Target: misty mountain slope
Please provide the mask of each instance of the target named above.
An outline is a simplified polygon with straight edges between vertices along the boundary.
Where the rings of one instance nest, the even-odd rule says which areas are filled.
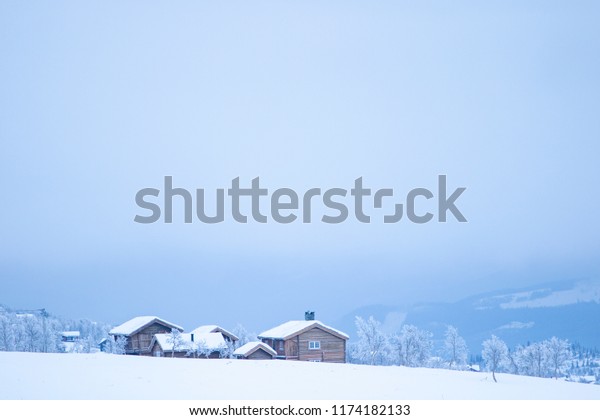
[[[397,308],[385,306],[375,306],[361,309],[348,315],[341,320],[344,328],[354,332],[353,320],[355,315],[365,316],[372,315],[383,323],[387,332],[396,331],[401,324],[398,320],[432,331],[437,342],[441,341],[447,324],[456,326],[469,345],[471,352],[479,354],[481,342],[494,334],[502,338],[511,347],[556,336],[587,347],[600,347],[600,295],[600,280],[575,280],[544,284],[528,288],[498,291],[472,296],[454,303],[435,303],[415,305],[409,308]]]

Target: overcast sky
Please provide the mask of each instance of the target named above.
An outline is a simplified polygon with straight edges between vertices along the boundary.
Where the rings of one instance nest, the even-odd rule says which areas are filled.
[[[56,2],[1,2],[0,11],[0,303],[16,308],[44,308],[60,316],[87,317],[117,324],[135,315],[157,314],[190,329],[201,323],[244,324],[257,331],[303,315],[304,309],[316,310],[318,318],[331,322],[362,305],[452,300],[477,292],[563,279],[597,277],[600,271],[599,167],[600,44],[597,2],[411,2],[407,1],[203,2]],[[405,220],[393,225],[347,221],[339,225],[234,223],[229,215],[223,224],[182,223],[181,207],[173,224],[135,224],[135,192],[144,187],[162,188],[164,176],[171,175],[176,185],[190,190],[227,188],[236,176],[246,188],[257,175],[265,188],[290,187],[301,193],[312,187],[350,189],[361,175],[367,188],[394,188],[400,195],[417,186],[436,190],[438,173],[448,175],[448,189],[467,187],[457,203],[468,222],[413,224]]]

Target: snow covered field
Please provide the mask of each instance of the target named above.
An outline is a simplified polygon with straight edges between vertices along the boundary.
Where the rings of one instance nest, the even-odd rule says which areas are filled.
[[[375,367],[359,365],[277,361],[180,359],[120,356],[101,353],[91,354],[56,354],[0,352],[0,399],[271,399],[529,399],[600,399],[600,386],[574,383],[557,380],[498,374],[498,383],[493,382],[491,374],[420,368],[388,367]]]

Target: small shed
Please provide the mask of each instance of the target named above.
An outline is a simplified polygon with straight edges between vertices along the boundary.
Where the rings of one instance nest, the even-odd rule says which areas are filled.
[[[61,332],[61,341],[64,342],[74,342],[79,341],[80,337],[80,331],[65,331]]]
[[[101,352],[109,352],[110,350],[110,344],[108,339],[107,338],[103,338],[98,344],[98,348],[99,348]]]
[[[262,360],[266,360],[275,358],[277,356],[277,352],[267,344],[259,341],[252,341],[254,342],[249,342],[235,350],[233,354],[235,358],[239,359]]]

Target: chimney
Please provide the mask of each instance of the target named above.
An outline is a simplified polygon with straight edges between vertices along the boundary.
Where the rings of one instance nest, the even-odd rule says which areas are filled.
[[[308,321],[314,321],[315,319],[315,312],[313,311],[305,311],[305,320]]]
[[[194,342],[194,335],[195,334],[191,333],[191,342]]]

